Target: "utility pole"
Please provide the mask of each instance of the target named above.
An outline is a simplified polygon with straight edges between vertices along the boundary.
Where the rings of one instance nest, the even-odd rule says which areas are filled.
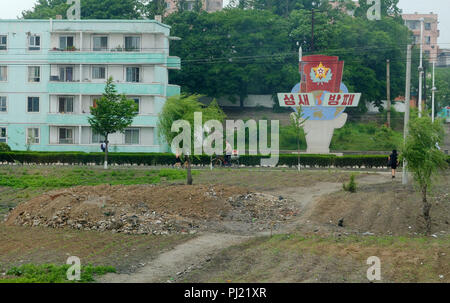
[[[391,104],[390,85],[390,61],[388,58],[387,63],[387,122],[389,129],[391,126]]]
[[[408,134],[408,126],[410,114],[410,96],[411,68],[411,51],[412,47],[411,45],[407,45],[407,57],[406,76],[405,99],[405,105],[404,128],[404,140],[405,142]],[[408,183],[407,167],[407,163],[405,159],[403,162],[402,181],[403,185],[407,185]]]
[[[435,93],[436,89],[435,84],[435,65],[436,63],[434,59],[433,61],[433,67],[432,84],[432,121],[434,124],[435,116]]]
[[[418,101],[419,117],[422,117],[422,91],[423,71],[423,44],[424,18],[422,18],[420,19],[421,25],[420,44],[420,56],[419,75],[419,92]]]
[[[315,11],[313,7],[312,9],[312,21],[311,38],[311,51],[314,52],[314,47],[315,49],[314,42],[314,31],[315,15]]]

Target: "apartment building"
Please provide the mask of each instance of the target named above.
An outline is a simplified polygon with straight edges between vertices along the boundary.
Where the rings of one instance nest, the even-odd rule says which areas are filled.
[[[100,151],[99,145],[103,138],[91,130],[87,119],[90,113],[90,108],[96,106],[96,102],[103,92],[107,78],[112,77],[119,93],[123,93],[138,104],[139,111],[131,126],[123,132],[110,135],[111,150],[119,152],[160,152],[168,150],[167,144],[160,141],[157,135],[157,116],[168,97],[180,93],[180,87],[168,84],[168,70],[173,69],[180,69],[180,59],[169,55],[170,27],[154,20],[0,20],[0,142],[6,142],[13,150],[68,151]]]
[[[422,40],[424,54],[429,58],[431,62],[435,61],[436,63],[438,56],[439,52],[439,48],[437,42],[440,32],[438,29],[438,15],[432,12],[429,14],[418,14],[417,12],[413,14],[402,14],[402,17],[405,22],[406,26],[413,32],[413,43],[419,44],[420,42],[421,27],[420,20],[422,18],[424,19],[424,23],[423,42]]]
[[[207,12],[213,12],[218,11],[223,9],[223,0],[202,0],[202,9]],[[166,15],[168,15],[178,10],[178,5],[177,7],[178,0],[166,0],[167,7],[166,11]],[[193,9],[195,4],[195,0],[185,0],[183,4],[184,5],[184,9],[189,11]]]

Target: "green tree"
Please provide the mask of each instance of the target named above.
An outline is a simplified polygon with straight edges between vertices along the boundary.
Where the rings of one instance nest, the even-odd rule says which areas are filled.
[[[108,138],[109,135],[117,132],[123,132],[126,128],[132,124],[134,118],[137,114],[138,110],[137,106],[133,100],[128,100],[124,94],[118,94],[114,84],[113,83],[113,79],[111,76],[107,81],[105,88],[105,91],[102,96],[97,102],[95,107],[90,107],[91,115],[88,119],[89,124],[94,132],[104,137],[106,145],[104,168],[107,169],[108,159],[108,149],[109,145]]]
[[[157,126],[158,130],[158,135],[166,141],[170,145],[178,133],[172,132],[172,126],[175,121],[184,120],[188,122],[191,127],[191,143],[194,139],[194,134],[193,130],[194,122],[194,113],[198,112],[202,114],[202,120],[203,124],[209,120],[216,120],[223,122],[226,116],[225,115],[216,102],[212,102],[209,106],[205,107],[202,103],[199,102],[200,95],[179,95],[168,98],[168,99],[164,105],[162,111],[160,112]],[[184,155],[187,162],[187,184],[192,186],[191,161],[193,151],[192,149]]]
[[[147,18],[154,19],[156,15],[164,16],[166,12],[167,8],[167,5],[165,0],[146,0],[146,2],[142,4],[142,9],[143,13]]]
[[[244,106],[244,101],[248,94],[271,94],[275,91],[290,89],[298,79],[298,69],[295,54],[289,53],[292,48],[287,38],[288,34],[288,25],[287,20],[269,12],[252,10],[229,9],[211,14],[186,12],[169,16],[166,21],[172,28],[172,34],[182,38],[181,42],[172,44],[171,51],[174,55],[181,57],[184,65],[182,71],[174,71],[171,75],[171,82],[179,84],[183,87],[185,93],[198,93],[217,98],[226,96],[233,102],[239,101],[240,106]]]
[[[436,144],[442,144],[444,133],[442,122],[438,120],[433,123],[427,114],[420,118],[413,116],[414,117],[409,123],[409,133],[406,139],[401,157],[407,161],[407,169],[413,173],[415,181],[422,195],[423,210],[423,214],[426,224],[426,233],[431,234],[431,221],[430,212],[432,205],[427,196],[432,187],[434,180],[438,175],[438,170],[442,170],[447,167],[446,156],[438,149]]]
[[[100,1],[96,0],[81,0],[81,19],[137,19],[142,18],[141,11],[143,8],[143,3],[139,0],[104,0]],[[22,12],[22,17],[26,19],[44,19],[55,18],[56,15],[61,15],[65,20],[66,16],[66,11],[71,6],[66,4],[67,0],[38,0],[34,7],[30,10],[26,10]]]

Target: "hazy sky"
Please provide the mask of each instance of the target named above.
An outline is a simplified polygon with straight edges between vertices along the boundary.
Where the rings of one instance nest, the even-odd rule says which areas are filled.
[[[400,0],[399,6],[403,11],[405,13],[415,13],[413,12],[426,13],[433,12],[439,14],[439,22],[440,36],[438,42],[442,48],[450,48],[450,0]],[[0,0],[0,18],[5,19],[14,19],[21,14],[22,11],[33,7],[37,0]],[[224,0],[224,5],[228,4],[229,0]]]

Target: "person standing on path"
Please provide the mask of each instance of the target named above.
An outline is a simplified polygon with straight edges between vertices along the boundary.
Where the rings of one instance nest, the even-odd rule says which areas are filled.
[[[231,158],[233,150],[231,144],[227,141],[226,141],[225,158],[226,164],[227,166],[231,166]]]
[[[399,164],[398,157],[398,155],[397,150],[393,150],[391,154],[388,159],[389,162],[388,163],[391,168],[392,172],[392,179],[394,179],[395,178],[396,170]]]

